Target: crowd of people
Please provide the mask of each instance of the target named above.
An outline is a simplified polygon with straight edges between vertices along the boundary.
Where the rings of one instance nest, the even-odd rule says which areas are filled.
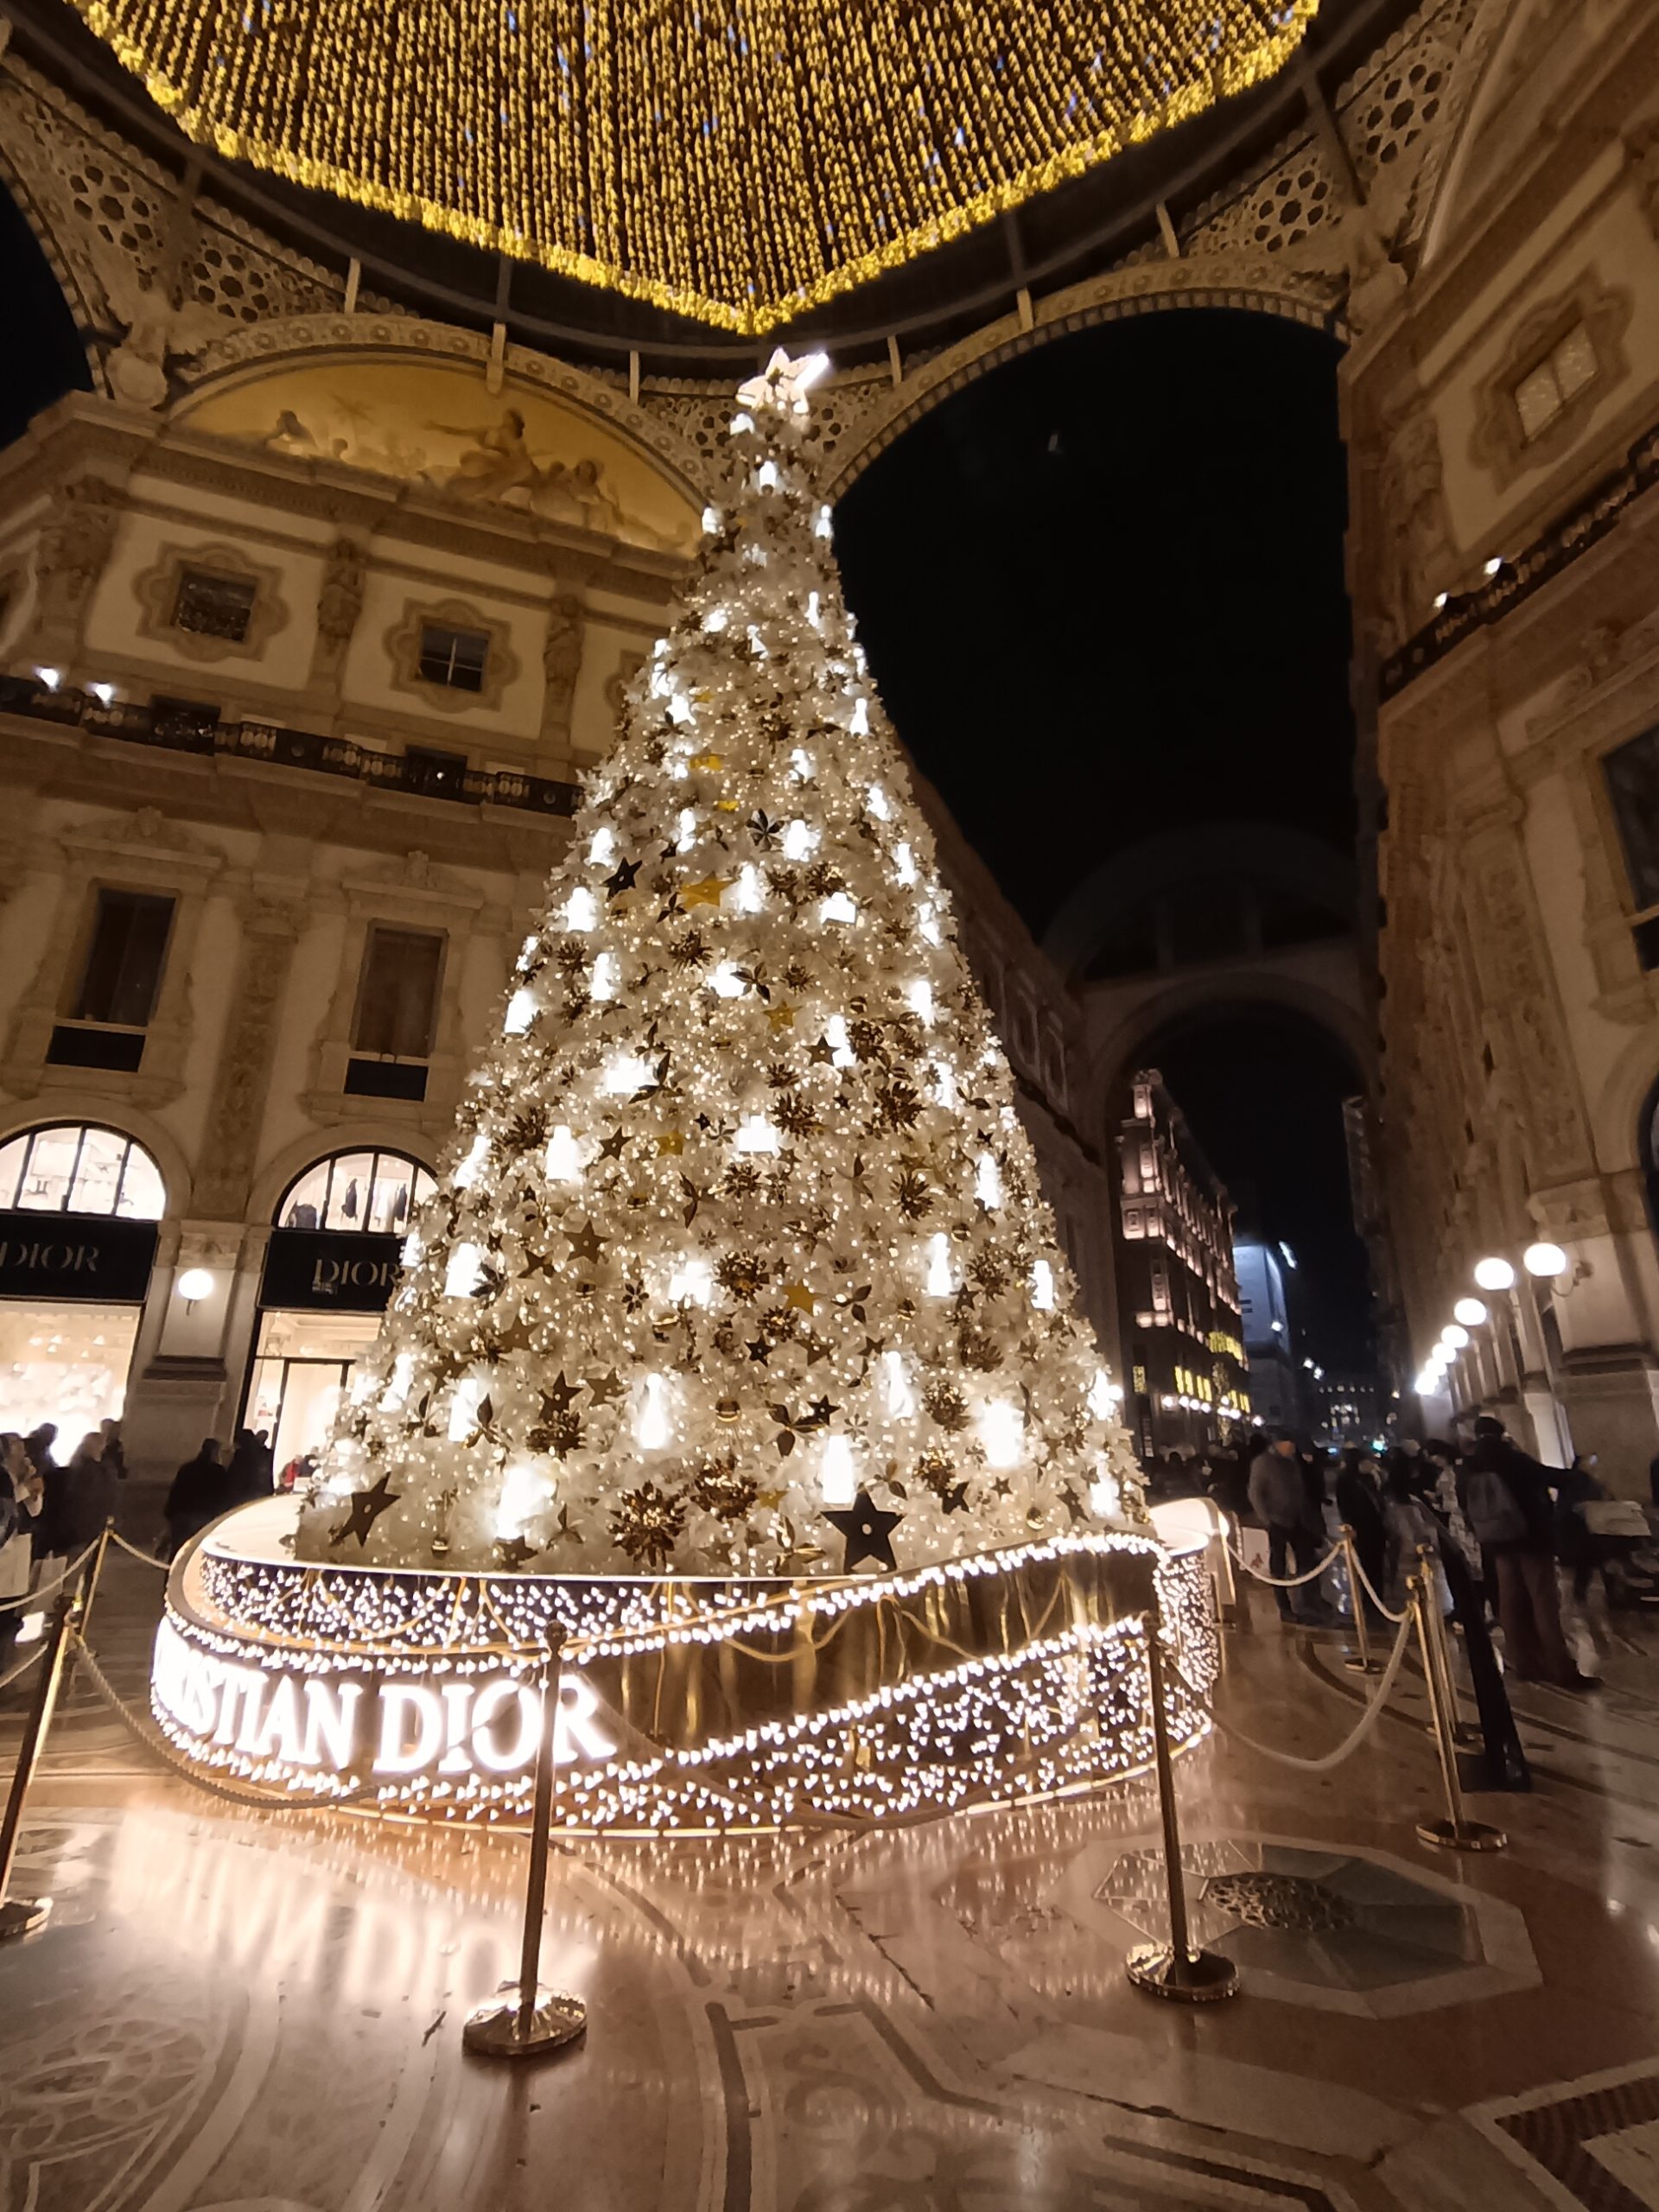
[[[1592,1454],[1576,1458],[1569,1468],[1548,1467],[1520,1449],[1495,1416],[1479,1416],[1467,1441],[1405,1439],[1382,1453],[1351,1445],[1332,1452],[1309,1445],[1288,1432],[1256,1428],[1200,1458],[1147,1464],[1152,1498],[1206,1494],[1242,1524],[1266,1533],[1268,1574],[1281,1583],[1312,1575],[1343,1527],[1351,1529],[1359,1568],[1378,1602],[1397,1611],[1422,1547],[1429,1548],[1452,1608],[1465,1625],[1494,1616],[1503,1634],[1506,1668],[1514,1678],[1580,1691],[1599,1688],[1599,1678],[1580,1667],[1567,1643],[1558,1568],[1566,1570],[1580,1605],[1599,1572],[1612,1596],[1611,1565],[1651,1537],[1641,1506],[1608,1499]],[[1334,1625],[1337,1616],[1321,1576],[1274,1592],[1282,1618],[1306,1625]]]
[[[25,1435],[0,1432],[0,1675],[10,1662],[25,1608],[15,1602],[57,1571],[53,1562],[73,1557],[95,1539],[115,1512],[119,1484],[125,1479],[126,1469],[118,1422],[108,1419],[83,1436],[67,1461],[56,1458],[58,1427],[48,1421]]]
[[[118,1421],[107,1420],[85,1435],[67,1461],[57,1459],[58,1427],[47,1421],[25,1435],[0,1432],[0,1676],[10,1666],[26,1607],[16,1601],[59,1574],[64,1563],[82,1553],[116,1516],[120,1485],[127,1473]],[[168,1558],[188,1540],[232,1508],[270,1494],[274,1486],[273,1458],[266,1431],[238,1430],[227,1460],[219,1440],[210,1437],[177,1471],[164,1503],[162,1556]]]

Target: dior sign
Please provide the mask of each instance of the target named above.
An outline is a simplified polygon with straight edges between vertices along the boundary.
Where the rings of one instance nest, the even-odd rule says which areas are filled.
[[[156,1248],[156,1224],[55,1212],[0,1211],[0,1297],[139,1304],[146,1295]]]
[[[287,1229],[273,1230],[267,1249],[260,1295],[262,1307],[288,1310],[327,1310],[378,1313],[386,1307],[397,1277],[402,1240],[397,1236]]]
[[[353,1776],[402,1789],[416,1783],[454,1786],[476,1776],[510,1779],[530,1775],[534,1766],[541,1709],[537,1690],[523,1675],[491,1662],[477,1672],[380,1673],[359,1665],[287,1666],[227,1658],[202,1646],[167,1618],[156,1630],[150,1693],[158,1713],[199,1748],[199,1756],[257,1773],[287,1774],[301,1786],[324,1777]],[[601,1721],[598,1696],[582,1675],[561,1673],[555,1740],[556,1761],[563,1765],[609,1759],[617,1747]]]

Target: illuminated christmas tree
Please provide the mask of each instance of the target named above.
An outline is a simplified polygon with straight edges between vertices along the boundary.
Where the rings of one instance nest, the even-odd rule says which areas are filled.
[[[1001,1052],[959,950],[926,828],[854,637],[809,465],[806,389],[820,364],[778,357],[740,393],[728,440],[729,479],[677,621],[633,685],[616,748],[592,778],[540,921],[520,953],[495,1042],[470,1080],[450,1160],[408,1244],[404,1280],[354,1386],[301,1527],[304,1559],[544,1573],[808,1573],[917,1564],[1082,1529],[1141,1511],[1136,1471],[1090,1327],[1078,1315]]]

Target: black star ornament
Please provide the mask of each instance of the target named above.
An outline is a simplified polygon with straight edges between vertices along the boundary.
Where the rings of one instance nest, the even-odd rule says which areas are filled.
[[[347,1519],[333,1532],[331,1542],[336,1546],[355,1535],[360,1548],[365,1547],[367,1536],[379,1514],[398,1502],[400,1495],[389,1491],[390,1475],[383,1473],[372,1486],[353,1493],[350,1503]]]
[[[903,1518],[902,1514],[877,1508],[866,1490],[860,1489],[850,1508],[827,1511],[823,1517],[844,1536],[846,1547],[842,1572],[850,1573],[868,1559],[891,1571],[897,1569],[891,1534]]]

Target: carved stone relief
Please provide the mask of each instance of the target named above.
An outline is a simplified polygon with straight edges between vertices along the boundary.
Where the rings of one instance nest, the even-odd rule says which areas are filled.
[[[1630,372],[1623,340],[1635,303],[1627,289],[1604,287],[1593,269],[1586,270],[1573,284],[1542,303],[1515,328],[1498,365],[1477,389],[1477,420],[1471,441],[1471,456],[1491,470],[1500,490],[1529,470],[1548,466],[1569,449],[1601,401]],[[1522,380],[1580,326],[1594,358],[1588,380],[1576,386],[1546,426],[1529,436],[1516,395]]]
[[[509,627],[470,602],[450,599],[438,601],[407,601],[400,620],[385,633],[385,645],[391,662],[390,688],[415,695],[428,709],[450,715],[477,709],[499,709],[506,688],[520,673],[521,663],[511,646]],[[483,637],[486,641],[480,686],[474,690],[427,679],[420,671],[423,637],[428,625]]]
[[[571,708],[583,653],[585,619],[581,600],[568,593],[556,597],[550,607],[543,658],[544,684],[541,725],[541,736],[549,739],[566,738],[569,731]]]
[[[1586,1171],[1592,1156],[1555,990],[1541,948],[1538,920],[1522,849],[1512,827],[1490,829],[1471,841],[1468,850],[1480,912],[1477,957],[1480,965],[1490,1036],[1503,1048],[1504,1070],[1529,1137],[1528,1152],[1535,1181],[1556,1181]]]
[[[38,633],[41,655],[72,658],[78,648],[92,595],[112,550],[124,504],[124,493],[103,480],[87,476],[61,485],[56,494],[49,519],[41,531],[35,555]]]
[[[332,680],[339,674],[361,612],[367,569],[363,548],[351,537],[341,537],[330,547],[319,594],[311,675],[313,682]]]
[[[639,670],[645,666],[647,657],[644,652],[630,649],[622,652],[612,674],[607,678],[603,694],[606,705],[613,721],[619,720],[624,710],[627,692]]]
[[[1444,487],[1444,468],[1437,422],[1421,395],[1414,395],[1385,424],[1387,442],[1377,477],[1376,495],[1382,527],[1381,599],[1399,641],[1414,634],[1431,610],[1435,594],[1453,574],[1455,561]]]
[[[272,637],[287,626],[290,611],[281,593],[282,574],[277,568],[250,561],[239,548],[222,542],[193,545],[170,543],[162,545],[154,563],[133,580],[140,610],[138,631],[140,636],[162,643],[185,658],[206,664],[234,658],[257,659]],[[239,639],[180,626],[176,620],[181,584],[188,572],[252,586],[253,596],[244,632]]]
[[[241,912],[243,935],[230,1014],[219,1055],[194,1191],[194,1209],[205,1217],[238,1219],[245,1213],[257,1154],[282,1013],[295,947],[305,921],[300,885],[290,897],[257,893],[244,903]]]

